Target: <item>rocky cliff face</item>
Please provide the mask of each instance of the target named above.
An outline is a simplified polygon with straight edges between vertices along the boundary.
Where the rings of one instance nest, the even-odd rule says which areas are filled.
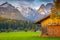
[[[25,20],[25,16],[24,18],[23,16],[20,12],[20,11],[10,4],[6,2],[1,5],[0,6],[0,16],[6,17],[7,18],[20,20]]]

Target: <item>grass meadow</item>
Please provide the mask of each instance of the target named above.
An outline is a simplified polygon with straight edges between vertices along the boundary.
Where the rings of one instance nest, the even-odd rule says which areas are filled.
[[[41,32],[3,32],[1,33],[0,34],[0,40],[60,40],[60,38],[57,37],[53,38],[49,37],[47,38],[39,37],[40,34],[41,36]]]

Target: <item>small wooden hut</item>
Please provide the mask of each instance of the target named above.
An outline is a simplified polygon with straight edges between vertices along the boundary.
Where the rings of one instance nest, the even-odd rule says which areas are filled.
[[[60,37],[60,0],[54,0],[54,6],[52,6],[50,15],[47,16],[43,18],[38,21],[35,22],[41,24],[42,28],[42,34],[40,35],[44,36],[44,34],[46,38],[46,36],[53,37]]]

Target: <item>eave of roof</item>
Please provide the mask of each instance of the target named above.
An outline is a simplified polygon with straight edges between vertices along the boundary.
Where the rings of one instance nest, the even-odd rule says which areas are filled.
[[[50,15],[44,17],[43,18],[36,21],[33,23],[37,24],[41,23],[41,22],[50,17]]]

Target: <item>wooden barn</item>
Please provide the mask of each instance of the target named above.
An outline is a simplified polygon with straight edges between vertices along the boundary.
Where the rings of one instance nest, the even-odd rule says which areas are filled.
[[[60,0],[54,0],[54,4],[51,9],[51,13],[43,18],[35,22],[36,23],[41,24],[42,28],[42,32],[41,36],[46,37],[60,37]]]

